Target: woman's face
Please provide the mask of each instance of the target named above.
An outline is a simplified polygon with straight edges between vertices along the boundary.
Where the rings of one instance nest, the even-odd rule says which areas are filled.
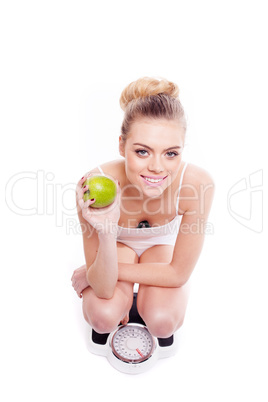
[[[129,134],[125,143],[120,139],[120,155],[125,157],[125,166],[127,178],[131,184],[139,188],[145,196],[152,197],[159,197],[164,191],[175,179],[179,171],[184,143],[184,139],[185,131],[177,121],[161,119],[149,119],[143,118],[133,123]]]

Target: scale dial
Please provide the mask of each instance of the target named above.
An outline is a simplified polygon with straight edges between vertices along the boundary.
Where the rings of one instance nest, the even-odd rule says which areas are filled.
[[[154,339],[146,327],[138,324],[126,324],[128,325],[121,326],[114,334],[111,341],[111,346],[113,354],[119,359],[127,363],[139,363],[144,361],[150,358],[154,351],[156,345]]]

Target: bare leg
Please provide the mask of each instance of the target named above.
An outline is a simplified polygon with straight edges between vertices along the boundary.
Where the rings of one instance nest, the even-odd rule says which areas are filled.
[[[179,288],[166,288],[140,285],[137,302],[138,311],[145,322],[151,334],[159,338],[166,338],[172,335],[183,323],[186,310],[189,292],[189,285],[187,284]],[[173,246],[154,246],[143,253],[140,258],[140,263],[145,262],[167,262],[171,261],[173,250]]]
[[[92,288],[88,287],[83,292],[83,313],[86,320],[95,331],[99,333],[107,333],[112,332],[127,315],[132,305],[133,299],[133,284],[131,283],[118,281],[113,297],[110,299],[101,299],[96,296]],[[125,245],[119,243],[117,244],[118,256],[118,261],[121,262],[138,263],[138,257],[134,251]]]

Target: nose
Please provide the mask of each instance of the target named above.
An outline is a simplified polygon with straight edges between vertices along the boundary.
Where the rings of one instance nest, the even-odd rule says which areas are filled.
[[[161,163],[159,159],[160,158],[154,157],[155,158],[151,159],[148,167],[148,170],[152,172],[158,173],[158,174],[162,172],[163,170],[164,172],[164,168],[163,168]]]

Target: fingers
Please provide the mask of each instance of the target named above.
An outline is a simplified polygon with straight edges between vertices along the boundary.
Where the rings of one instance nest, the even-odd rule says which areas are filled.
[[[89,286],[86,279],[86,266],[85,264],[78,268],[74,271],[72,276],[71,278],[72,286],[77,294],[79,298],[82,298],[82,294],[83,290],[87,288]]]
[[[89,200],[85,202],[82,200],[80,201],[81,211],[82,209],[82,214],[83,218],[87,220],[90,224],[90,219],[92,216],[92,208],[89,208],[93,203],[94,205],[95,199],[92,200]]]
[[[81,209],[82,211],[84,208],[86,209],[95,202],[95,199],[91,199],[86,201],[85,202],[83,198],[85,193],[89,190],[88,185],[84,185],[83,187],[78,190],[77,197],[77,202]]]
[[[76,192],[78,192],[81,188],[82,186],[83,188],[83,183],[84,183],[87,177],[87,174],[85,174],[78,182],[76,188]]]
[[[86,179],[92,175],[92,173],[88,173],[90,172],[87,173],[79,180],[78,185],[82,186],[83,184],[86,180]]]
[[[77,294],[78,296],[78,297],[82,298],[82,293],[83,289],[79,286],[78,285],[74,279],[73,278],[72,276],[72,286]]]
[[[91,173],[86,173],[78,182],[76,188],[77,195],[82,188],[87,178],[91,176],[93,174]]]
[[[82,185],[78,184],[77,189],[77,194],[79,200],[87,190],[88,192],[88,185],[84,185],[84,181],[83,183],[80,182],[82,181],[78,182],[81,183],[81,184]]]

